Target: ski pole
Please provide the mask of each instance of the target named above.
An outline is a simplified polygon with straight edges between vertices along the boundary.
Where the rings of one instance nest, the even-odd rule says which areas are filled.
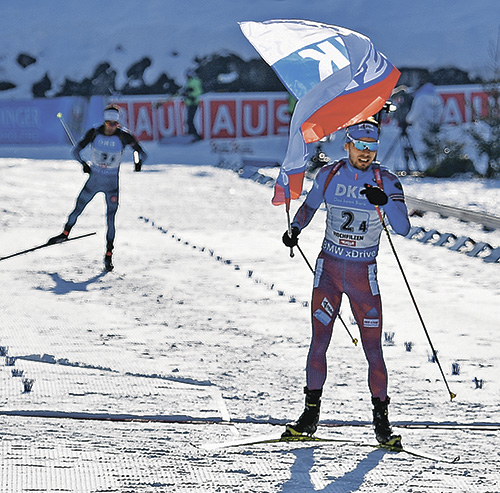
[[[70,129],[64,120],[61,112],[60,112],[58,113],[57,114],[57,118],[58,118],[66,133],[66,134],[70,141],[73,146],[77,145],[76,144],[75,141],[73,137]]]
[[[339,312],[338,317],[339,319],[346,330],[354,345],[357,346],[358,340],[357,338],[353,337],[347,325],[344,321]],[[315,275],[315,271],[299,245],[297,244],[296,246],[306,263],[313,275]]]
[[[432,342],[424,321],[412,291],[393,243],[381,212],[377,204],[375,207],[380,220],[389,242],[390,246],[395,257],[403,278],[420,321],[428,341],[434,357],[444,381],[447,389],[450,396],[450,400],[453,400],[457,395],[451,391],[441,365],[437,356],[437,353]]]
[[[315,275],[315,271],[309,261],[300,247],[297,242],[297,244],[296,246],[303,258],[307,265],[311,271],[313,275]]]

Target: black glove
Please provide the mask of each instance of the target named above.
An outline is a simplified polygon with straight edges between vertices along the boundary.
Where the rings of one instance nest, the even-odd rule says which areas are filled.
[[[89,164],[85,161],[82,161],[81,163],[83,168],[83,172],[89,174],[91,174],[91,168]]]
[[[283,234],[282,239],[283,242],[286,246],[291,248],[297,246],[298,242],[298,236],[300,233],[299,229],[296,227],[292,227],[291,231],[292,235],[290,238],[288,231],[288,230]]]
[[[136,172],[140,172],[142,167],[142,160],[139,160],[139,161],[135,163],[135,170]]]
[[[364,184],[366,188],[360,191],[360,194],[366,195],[369,202],[374,205],[381,206],[385,205],[388,201],[388,197],[384,191],[378,187],[369,185],[370,184]]]

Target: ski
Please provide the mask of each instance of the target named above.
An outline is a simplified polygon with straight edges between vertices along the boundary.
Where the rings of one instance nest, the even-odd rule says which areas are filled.
[[[404,453],[418,458],[425,459],[437,462],[442,462],[452,464],[454,464],[460,461],[460,456],[450,457],[446,457],[439,455],[426,452],[404,445],[401,447],[388,446],[380,444],[374,444],[366,443],[366,445],[375,448],[384,449],[392,452],[399,453]]]
[[[83,238],[94,235],[97,233],[95,232],[91,232],[93,233],[89,233],[69,238],[64,241],[60,243],[54,243],[50,244],[47,242],[43,244],[6,256],[2,257],[0,257],[0,261],[1,261],[17,256],[37,250],[54,245],[66,243],[70,241]]]
[[[345,439],[325,438],[314,436],[308,436],[302,435],[290,437],[283,437],[272,434],[264,435],[253,437],[242,438],[224,442],[214,443],[210,443],[202,445],[202,448],[209,450],[242,446],[246,445],[250,446],[252,445],[276,443],[305,442],[312,442],[316,443],[321,442],[332,442],[357,444],[358,442]]]
[[[419,458],[439,462],[452,463],[456,463],[460,460],[459,456],[452,458],[442,456],[421,451],[417,449],[405,446],[400,447],[360,441],[343,438],[335,438],[312,436],[302,436],[282,437],[274,434],[243,438],[224,442],[214,443],[208,443],[201,446],[206,450],[213,450],[244,446],[249,446],[262,444],[285,443],[310,443],[314,444],[333,443],[345,444],[355,446],[368,447],[385,450],[398,454],[403,453]]]

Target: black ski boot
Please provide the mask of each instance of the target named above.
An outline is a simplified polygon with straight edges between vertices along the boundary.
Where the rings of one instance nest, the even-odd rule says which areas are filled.
[[[47,244],[50,245],[61,243],[67,240],[69,235],[69,231],[65,230],[61,233],[51,238],[47,241]]]
[[[104,258],[104,262],[105,270],[109,272],[113,270],[114,266],[112,262],[112,255],[114,246],[112,241],[108,241],[107,244],[107,250]]]
[[[380,398],[372,398],[373,407],[373,423],[377,440],[380,444],[393,447],[401,447],[401,435],[394,435],[388,418],[388,406],[390,402],[390,398],[387,396],[385,400],[381,402]]]
[[[61,243],[67,240],[70,232],[72,228],[73,227],[66,224],[65,225],[62,233],[51,238],[47,241],[47,244],[50,245]]]
[[[114,266],[112,262],[112,254],[111,252],[107,252],[104,258],[104,262],[105,270],[109,272],[113,270],[114,268]]]
[[[298,420],[286,425],[286,429],[282,436],[283,437],[290,437],[304,435],[312,436],[316,431],[319,419],[321,401],[322,389],[316,390],[309,390],[306,386],[303,391],[306,394],[304,411]]]

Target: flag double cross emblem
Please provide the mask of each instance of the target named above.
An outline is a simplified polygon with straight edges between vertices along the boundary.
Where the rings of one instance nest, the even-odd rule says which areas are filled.
[[[358,71],[354,76],[350,84],[346,87],[346,91],[350,90],[354,90],[360,87],[365,86],[380,79],[384,78],[390,74],[392,67],[388,62],[384,55],[378,52],[372,47],[371,47],[368,55]]]

